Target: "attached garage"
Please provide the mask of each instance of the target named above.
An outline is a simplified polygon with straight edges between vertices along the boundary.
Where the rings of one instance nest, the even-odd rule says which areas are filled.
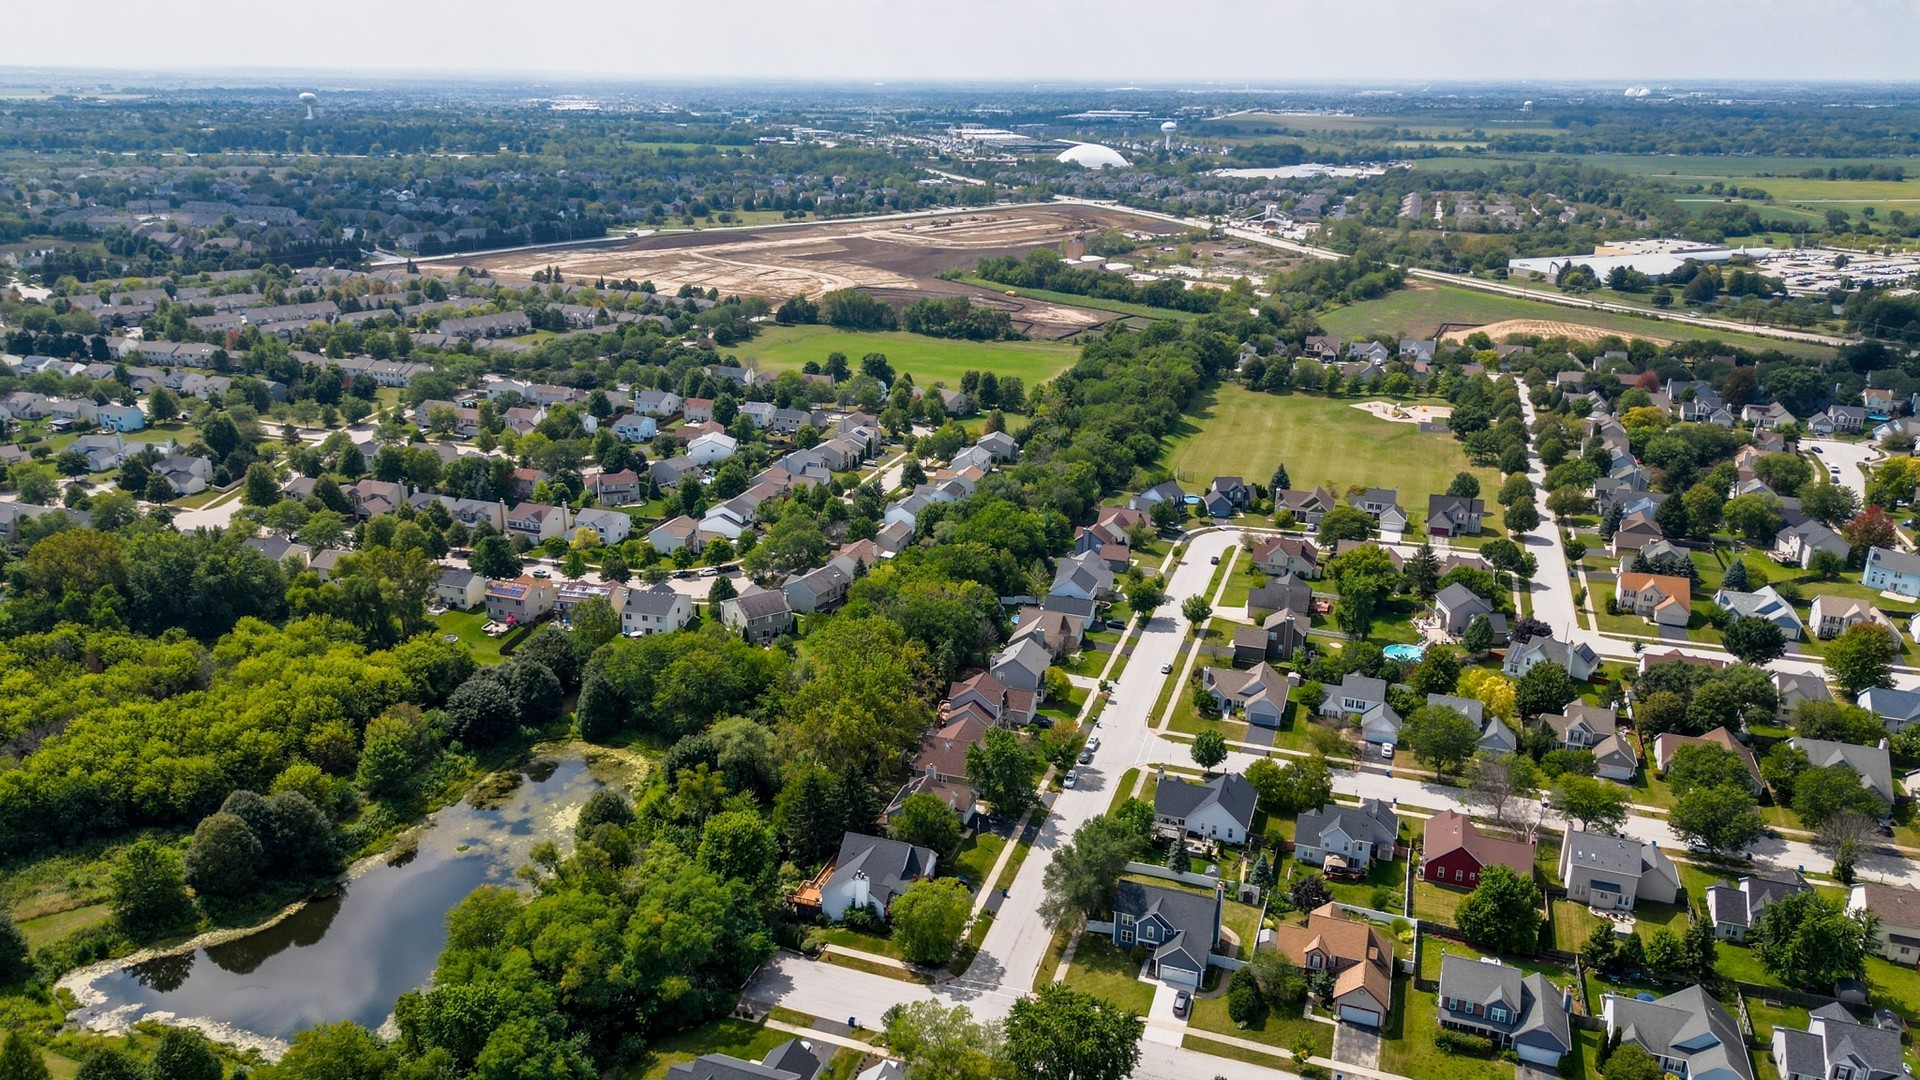
[[[1564,1055],[1563,1051],[1516,1041],[1513,1045],[1518,1057],[1524,1062],[1540,1065],[1556,1070]]]
[[[1339,1008],[1339,1020],[1367,1027],[1379,1027],[1382,1022],[1381,1014],[1375,1010],[1342,1004]]]
[[[1198,990],[1201,984],[1200,972],[1168,962],[1161,962],[1156,972],[1159,979],[1169,985]]]

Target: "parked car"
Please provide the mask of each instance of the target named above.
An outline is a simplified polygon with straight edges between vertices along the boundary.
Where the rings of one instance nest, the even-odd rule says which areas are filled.
[[[1176,993],[1172,1009],[1174,1016],[1178,1018],[1186,1018],[1189,1013],[1192,999],[1189,991],[1181,990]]]
[[[536,568],[531,571],[531,576],[537,579],[547,579],[551,578],[551,572],[544,568]]]
[[[1069,769],[1065,775],[1062,782],[1064,788],[1072,788],[1076,787],[1077,777],[1076,771]]]
[[[1171,674],[1174,665],[1170,662],[1161,666],[1160,671],[1163,674]]]
[[[1089,737],[1086,743],[1086,748],[1091,751],[1097,751],[1101,745],[1101,741],[1098,735],[1094,735]]]
[[[1086,749],[1081,752],[1078,758],[1079,763],[1083,765],[1088,764],[1093,760],[1093,751],[1090,749]]]
[[[1823,448],[1816,445],[1809,446],[1810,451],[1816,454],[1823,454]]]
[[[1220,561],[1220,557],[1216,555],[1210,558],[1210,565],[1219,565]]]
[[[1383,760],[1392,761],[1395,755],[1395,746],[1392,744],[1382,744],[1381,753]]]

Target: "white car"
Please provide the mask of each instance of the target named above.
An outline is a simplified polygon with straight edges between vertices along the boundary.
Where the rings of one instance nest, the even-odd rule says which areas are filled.
[[[1077,775],[1076,771],[1071,769],[1066,772],[1062,782],[1064,788],[1075,788],[1077,781]]]

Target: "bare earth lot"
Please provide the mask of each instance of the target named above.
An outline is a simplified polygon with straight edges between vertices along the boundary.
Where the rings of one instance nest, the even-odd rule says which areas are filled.
[[[858,286],[888,300],[907,301],[924,296],[964,296],[1008,310],[1017,327],[1037,338],[1060,338],[1111,319],[1114,315],[937,279],[941,270],[973,267],[979,258],[1023,253],[1107,228],[1142,229],[1143,219],[1084,206],[1017,208],[894,220],[845,222],[651,236],[620,243],[508,253],[460,260],[509,281],[530,281],[532,273],[556,265],[568,280],[601,278],[651,280],[661,292],[671,294],[683,285],[775,299]],[[453,263],[434,267],[451,274]]]

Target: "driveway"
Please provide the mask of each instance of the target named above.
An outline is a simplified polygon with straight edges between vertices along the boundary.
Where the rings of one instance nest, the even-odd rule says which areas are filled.
[[[1684,643],[1688,640],[1685,627],[1659,625],[1660,636],[1663,641],[1668,641]]]
[[[1884,455],[1870,442],[1850,442],[1827,439],[1809,439],[1802,442],[1802,448],[1811,454],[1818,471],[1825,474],[1834,467],[1839,470],[1838,482],[1851,489],[1864,501],[1866,480],[1865,467]]]
[[[1335,1061],[1369,1070],[1377,1069],[1380,1049],[1380,1036],[1377,1030],[1365,1028],[1341,1021],[1336,1026],[1331,1055]]]
[[[1274,745],[1278,730],[1260,725],[1249,725],[1245,740],[1248,744],[1257,746],[1270,747]]]
[[[1148,1014],[1144,1036],[1146,1040],[1172,1046],[1181,1046],[1188,1021],[1174,1015],[1174,1002],[1179,990],[1155,980],[1155,992]]]

